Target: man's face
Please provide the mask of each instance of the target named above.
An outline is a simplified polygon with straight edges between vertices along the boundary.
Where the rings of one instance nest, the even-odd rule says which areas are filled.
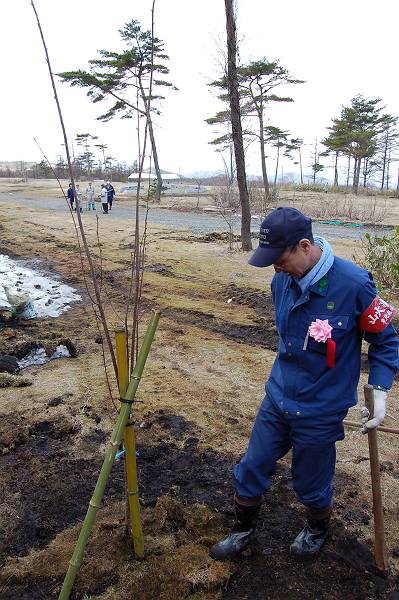
[[[283,272],[293,277],[300,278],[308,271],[311,266],[311,249],[312,247],[309,240],[303,239],[295,246],[294,250],[286,249],[273,266],[276,273]]]

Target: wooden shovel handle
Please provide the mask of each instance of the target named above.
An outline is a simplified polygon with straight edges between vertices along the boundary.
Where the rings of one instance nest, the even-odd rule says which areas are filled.
[[[368,439],[373,502],[374,527],[375,531],[374,548],[376,567],[382,571],[386,571],[387,567],[387,563],[384,528],[380,473],[380,466],[378,453],[377,432],[376,428],[368,431]],[[373,386],[366,384],[364,388],[365,404],[369,411],[370,415],[370,420],[374,415],[374,405]]]

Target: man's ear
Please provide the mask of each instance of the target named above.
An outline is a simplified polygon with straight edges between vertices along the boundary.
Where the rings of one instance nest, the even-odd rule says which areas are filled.
[[[311,241],[306,238],[302,238],[298,243],[298,244],[300,247],[306,254],[310,252],[312,246]]]

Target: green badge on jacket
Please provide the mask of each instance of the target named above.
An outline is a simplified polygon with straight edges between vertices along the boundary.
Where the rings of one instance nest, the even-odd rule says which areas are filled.
[[[329,310],[333,310],[335,305],[335,303],[333,302],[328,302],[327,305],[327,309]]]
[[[319,282],[319,291],[322,292],[324,291],[327,286],[327,277],[325,276],[321,278]]]

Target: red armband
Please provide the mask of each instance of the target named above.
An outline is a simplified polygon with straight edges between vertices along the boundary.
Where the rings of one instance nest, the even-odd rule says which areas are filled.
[[[396,309],[378,296],[377,296],[366,310],[362,314],[360,318],[359,325],[360,329],[367,332],[378,333],[384,330],[391,321],[396,311]]]

